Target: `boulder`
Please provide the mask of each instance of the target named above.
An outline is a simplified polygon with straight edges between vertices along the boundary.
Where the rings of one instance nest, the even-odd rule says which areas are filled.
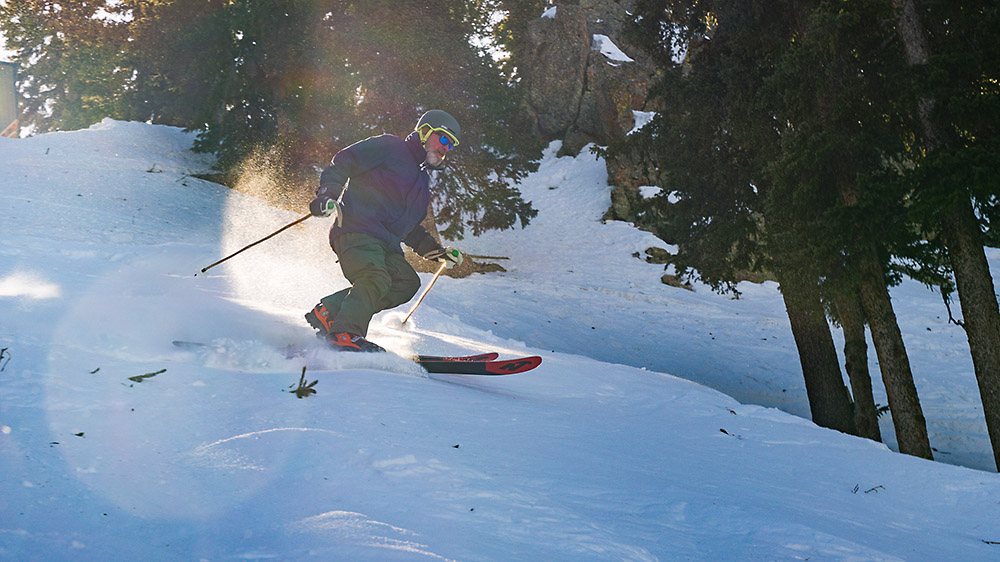
[[[537,132],[543,140],[563,140],[565,153],[574,154],[589,142],[606,145],[627,133],[634,125],[632,110],[643,110],[655,69],[643,55],[627,44],[622,37],[634,0],[582,0],[577,4],[558,4],[550,17],[540,17],[529,24],[527,59],[521,67],[530,111],[534,118]]]
[[[554,17],[540,17],[529,24],[527,38],[528,45],[527,59],[521,67],[522,79],[526,87],[529,109],[534,118],[538,135],[545,140],[560,138],[573,126],[579,111],[580,101],[583,95],[590,44],[584,12],[579,6],[559,5]]]

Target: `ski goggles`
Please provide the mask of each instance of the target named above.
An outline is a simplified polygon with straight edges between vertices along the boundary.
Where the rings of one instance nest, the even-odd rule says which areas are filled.
[[[452,132],[446,129],[429,125],[423,125],[418,131],[419,138],[421,143],[425,143],[433,133],[437,132],[440,136],[440,143],[448,152],[459,144],[459,142]]]

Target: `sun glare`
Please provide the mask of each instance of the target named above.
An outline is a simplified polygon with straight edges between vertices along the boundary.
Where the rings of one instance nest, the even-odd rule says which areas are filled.
[[[61,297],[61,290],[60,286],[46,281],[34,275],[18,272],[16,272],[0,279],[0,297],[24,297],[38,300],[56,298]]]

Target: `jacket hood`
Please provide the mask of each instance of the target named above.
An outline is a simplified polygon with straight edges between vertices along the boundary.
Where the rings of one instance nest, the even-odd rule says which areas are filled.
[[[423,162],[426,157],[426,151],[419,139],[419,135],[416,131],[412,131],[404,140],[410,152],[418,162]]]

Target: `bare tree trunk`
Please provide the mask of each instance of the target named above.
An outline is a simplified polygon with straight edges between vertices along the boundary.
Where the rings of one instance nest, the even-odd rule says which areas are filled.
[[[825,313],[820,302],[818,287],[813,283],[800,281],[793,275],[779,274],[781,289],[802,369],[813,422],[821,426],[856,435],[850,400],[840,369],[835,347]]]
[[[926,458],[932,458],[926,426],[904,344],[888,291],[886,282],[874,243],[862,248],[855,267],[860,278],[858,289],[862,311],[862,320],[867,319],[875,346],[900,452]],[[860,189],[856,181],[841,178],[838,184],[838,195],[845,206],[851,207],[857,205],[860,198]],[[876,420],[875,430],[879,431]],[[853,312],[847,307],[847,313]],[[864,336],[862,327],[862,341]]]
[[[844,350],[845,358],[845,367],[850,382],[854,403],[854,418],[858,435],[876,441],[881,441],[876,405],[873,397],[871,377],[868,367],[867,343],[865,336],[865,320],[863,307],[856,292],[838,295],[836,304],[839,318],[844,332],[845,340]]]
[[[969,197],[965,197],[941,212],[941,225],[955,278],[971,352],[996,466],[1000,471],[1000,309],[983,247],[982,234]],[[929,48],[926,31],[921,23],[913,0],[894,0],[893,4],[897,9],[897,32],[901,39],[910,65],[928,64]],[[918,103],[918,111],[929,153],[942,147],[943,143],[930,116],[935,103],[933,99],[921,99]]]
[[[929,459],[933,458],[929,443],[925,420],[913,380],[911,369],[883,274],[873,247],[867,255],[862,257],[860,291],[862,304],[870,327],[885,387],[900,452]]]
[[[969,200],[962,203],[954,205],[943,213],[942,225],[954,274],[966,330],[996,465],[1000,471],[1000,314],[992,278],[982,244],[980,227]]]

